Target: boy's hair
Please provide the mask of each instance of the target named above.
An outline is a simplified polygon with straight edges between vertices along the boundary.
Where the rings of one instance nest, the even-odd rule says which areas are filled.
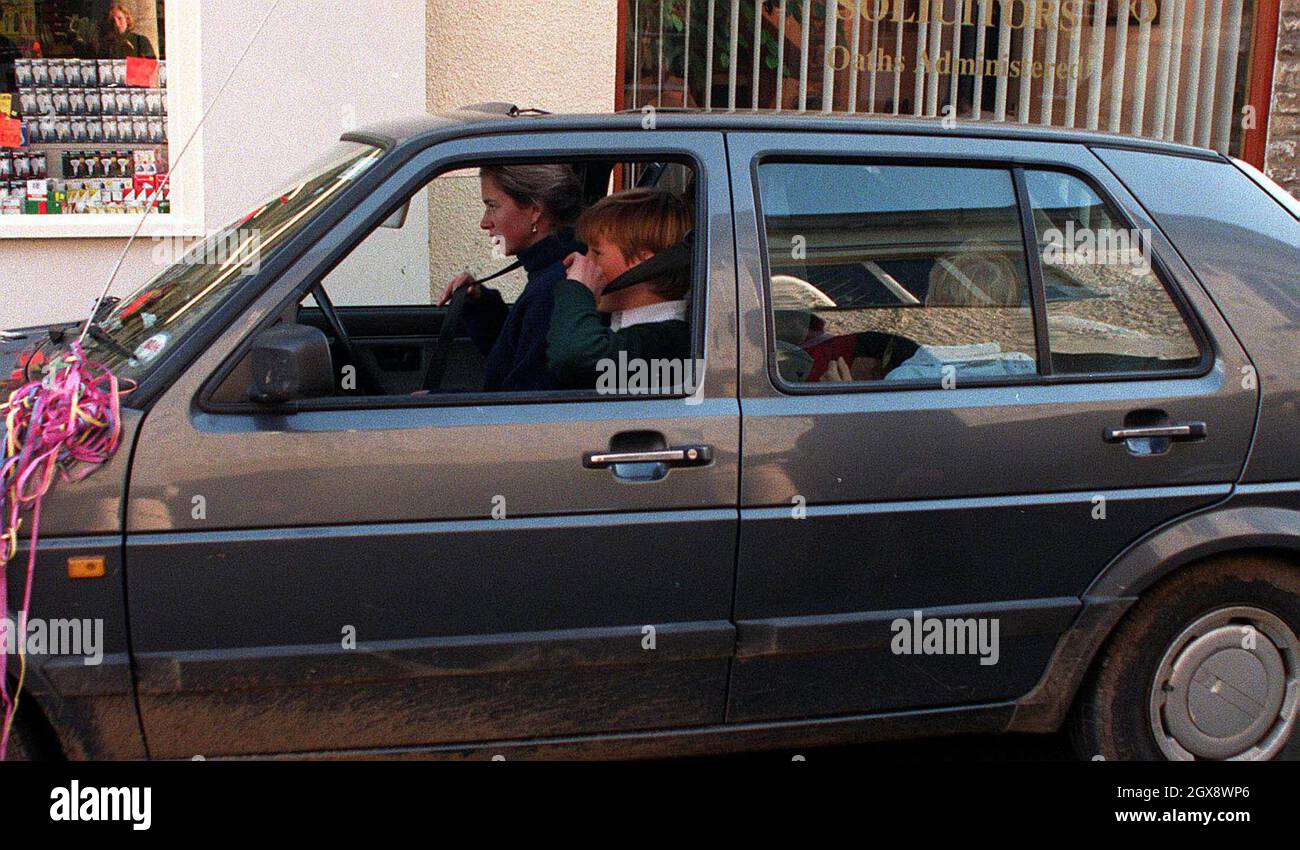
[[[578,218],[576,236],[587,244],[602,237],[618,247],[626,261],[643,252],[657,253],[683,241],[692,227],[692,216],[688,205],[676,195],[664,189],[654,188],[636,188],[608,196],[596,202]],[[645,282],[658,295],[666,300],[681,300],[688,291],[690,284],[690,269],[682,269]]]

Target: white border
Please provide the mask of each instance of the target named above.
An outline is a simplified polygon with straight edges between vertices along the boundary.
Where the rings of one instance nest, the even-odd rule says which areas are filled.
[[[165,38],[168,79],[168,155],[175,158],[199,123],[203,111],[201,79],[201,13],[199,0],[166,0]],[[152,212],[140,232],[141,236],[198,236],[204,234],[203,140],[200,128],[183,159],[173,171],[170,183],[171,212],[165,215]],[[131,236],[139,225],[141,214],[74,214],[53,215],[0,215],[0,239],[69,238],[121,238]]]

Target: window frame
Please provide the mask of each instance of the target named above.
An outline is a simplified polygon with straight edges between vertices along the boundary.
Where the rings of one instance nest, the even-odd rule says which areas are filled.
[[[708,170],[703,157],[687,145],[663,144],[640,146],[624,151],[564,150],[564,146],[529,149],[526,145],[513,152],[473,152],[440,154],[436,144],[412,154],[404,165],[419,167],[418,174],[404,179],[402,165],[372,192],[387,193],[391,184],[401,181],[375,214],[330,247],[328,257],[307,272],[273,308],[241,338],[218,368],[201,385],[196,402],[200,410],[217,415],[288,415],[301,412],[315,412],[480,406],[559,404],[630,401],[661,402],[690,398],[688,393],[635,395],[623,394],[602,394],[595,390],[560,389],[547,391],[450,393],[423,395],[343,396],[298,400],[275,406],[250,402],[219,402],[212,398],[248,354],[253,339],[306,297],[314,285],[326,278],[403,205],[445,173],[490,164],[519,164],[543,162],[679,162],[693,168],[695,179],[694,219],[695,251],[692,268],[691,357],[701,362],[707,359],[707,340],[709,263]],[[454,141],[467,141],[474,137],[463,137]],[[706,283],[698,289],[694,281]]]
[[[761,165],[775,163],[902,166],[996,170],[1007,173],[1012,180],[1030,289],[1030,311],[1034,327],[1037,369],[1034,375],[959,379],[955,389],[1202,378],[1214,368],[1216,345],[1153,242],[1150,246],[1152,272],[1181,316],[1201,355],[1195,365],[1177,369],[1125,372],[1055,374],[1052,369],[1044,278],[1025,171],[1054,171],[1079,179],[1115,213],[1116,224],[1151,238],[1144,229],[1136,227],[1130,211],[1083,169],[1061,163],[993,156],[926,155],[877,153],[860,155],[809,151],[780,150],[753,156],[750,168],[761,267],[767,372],[773,388],[786,396],[829,395],[844,393],[942,389],[941,382],[917,380],[788,383],[780,374],[777,361],[775,315],[772,305],[770,253],[759,175]]]
[[[202,65],[202,37],[203,9],[188,0],[168,0],[162,33],[167,71],[167,140],[165,144],[171,175],[169,181],[170,213],[151,211],[141,224],[143,213],[117,215],[107,214],[12,215],[0,217],[0,242],[19,239],[48,239],[125,238],[137,233],[141,237],[205,237],[204,159]],[[80,147],[109,147],[118,143],[87,143]]]
[[[1022,214],[1026,216],[1026,246],[1031,246],[1030,263],[1038,277],[1036,287],[1042,296],[1044,307],[1042,318],[1044,337],[1047,341],[1045,377],[1063,379],[1081,377],[1091,380],[1093,375],[1106,380],[1134,379],[1195,378],[1203,377],[1213,366],[1215,347],[1204,325],[1180,286],[1175,283],[1170,268],[1161,258],[1151,237],[1155,230],[1138,227],[1127,209],[1089,175],[1068,167],[1052,165],[1029,165],[1016,167],[1018,190],[1022,199]],[[1182,319],[1198,350],[1199,358],[1194,365],[1178,369],[1126,372],[1054,374],[1051,363],[1050,330],[1047,326],[1046,291],[1041,253],[1038,249],[1038,232],[1033,220],[1033,208],[1025,175],[1026,171],[1053,172],[1078,179],[1101,200],[1117,224],[1147,240],[1151,261],[1151,271]]]

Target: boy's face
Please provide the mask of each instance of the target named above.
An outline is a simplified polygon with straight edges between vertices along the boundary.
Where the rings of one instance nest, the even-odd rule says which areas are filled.
[[[625,257],[618,245],[603,234],[592,240],[588,245],[588,256],[600,269],[605,282],[612,282],[630,269],[653,256],[651,252],[643,252],[640,256],[632,258]],[[598,310],[606,313],[624,309],[630,293],[643,288],[638,285],[599,298]]]
[[[624,256],[620,248],[603,234],[593,240],[588,246],[588,255],[599,267],[605,280],[611,282],[648,257],[630,260]]]

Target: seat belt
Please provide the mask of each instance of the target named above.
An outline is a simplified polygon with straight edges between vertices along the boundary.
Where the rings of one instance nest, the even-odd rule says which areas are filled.
[[[602,291],[602,295],[610,294],[667,274],[690,268],[694,251],[694,230],[688,232],[682,242],[671,246],[659,252],[649,259],[632,268],[609,283]]]
[[[649,259],[632,268],[612,281],[602,290],[602,295],[616,292],[664,275],[690,268],[694,253],[694,230],[688,232],[682,241],[659,252]],[[519,261],[487,277],[467,285],[480,285],[500,277],[521,267],[523,262]],[[586,254],[585,249],[579,252]]]

